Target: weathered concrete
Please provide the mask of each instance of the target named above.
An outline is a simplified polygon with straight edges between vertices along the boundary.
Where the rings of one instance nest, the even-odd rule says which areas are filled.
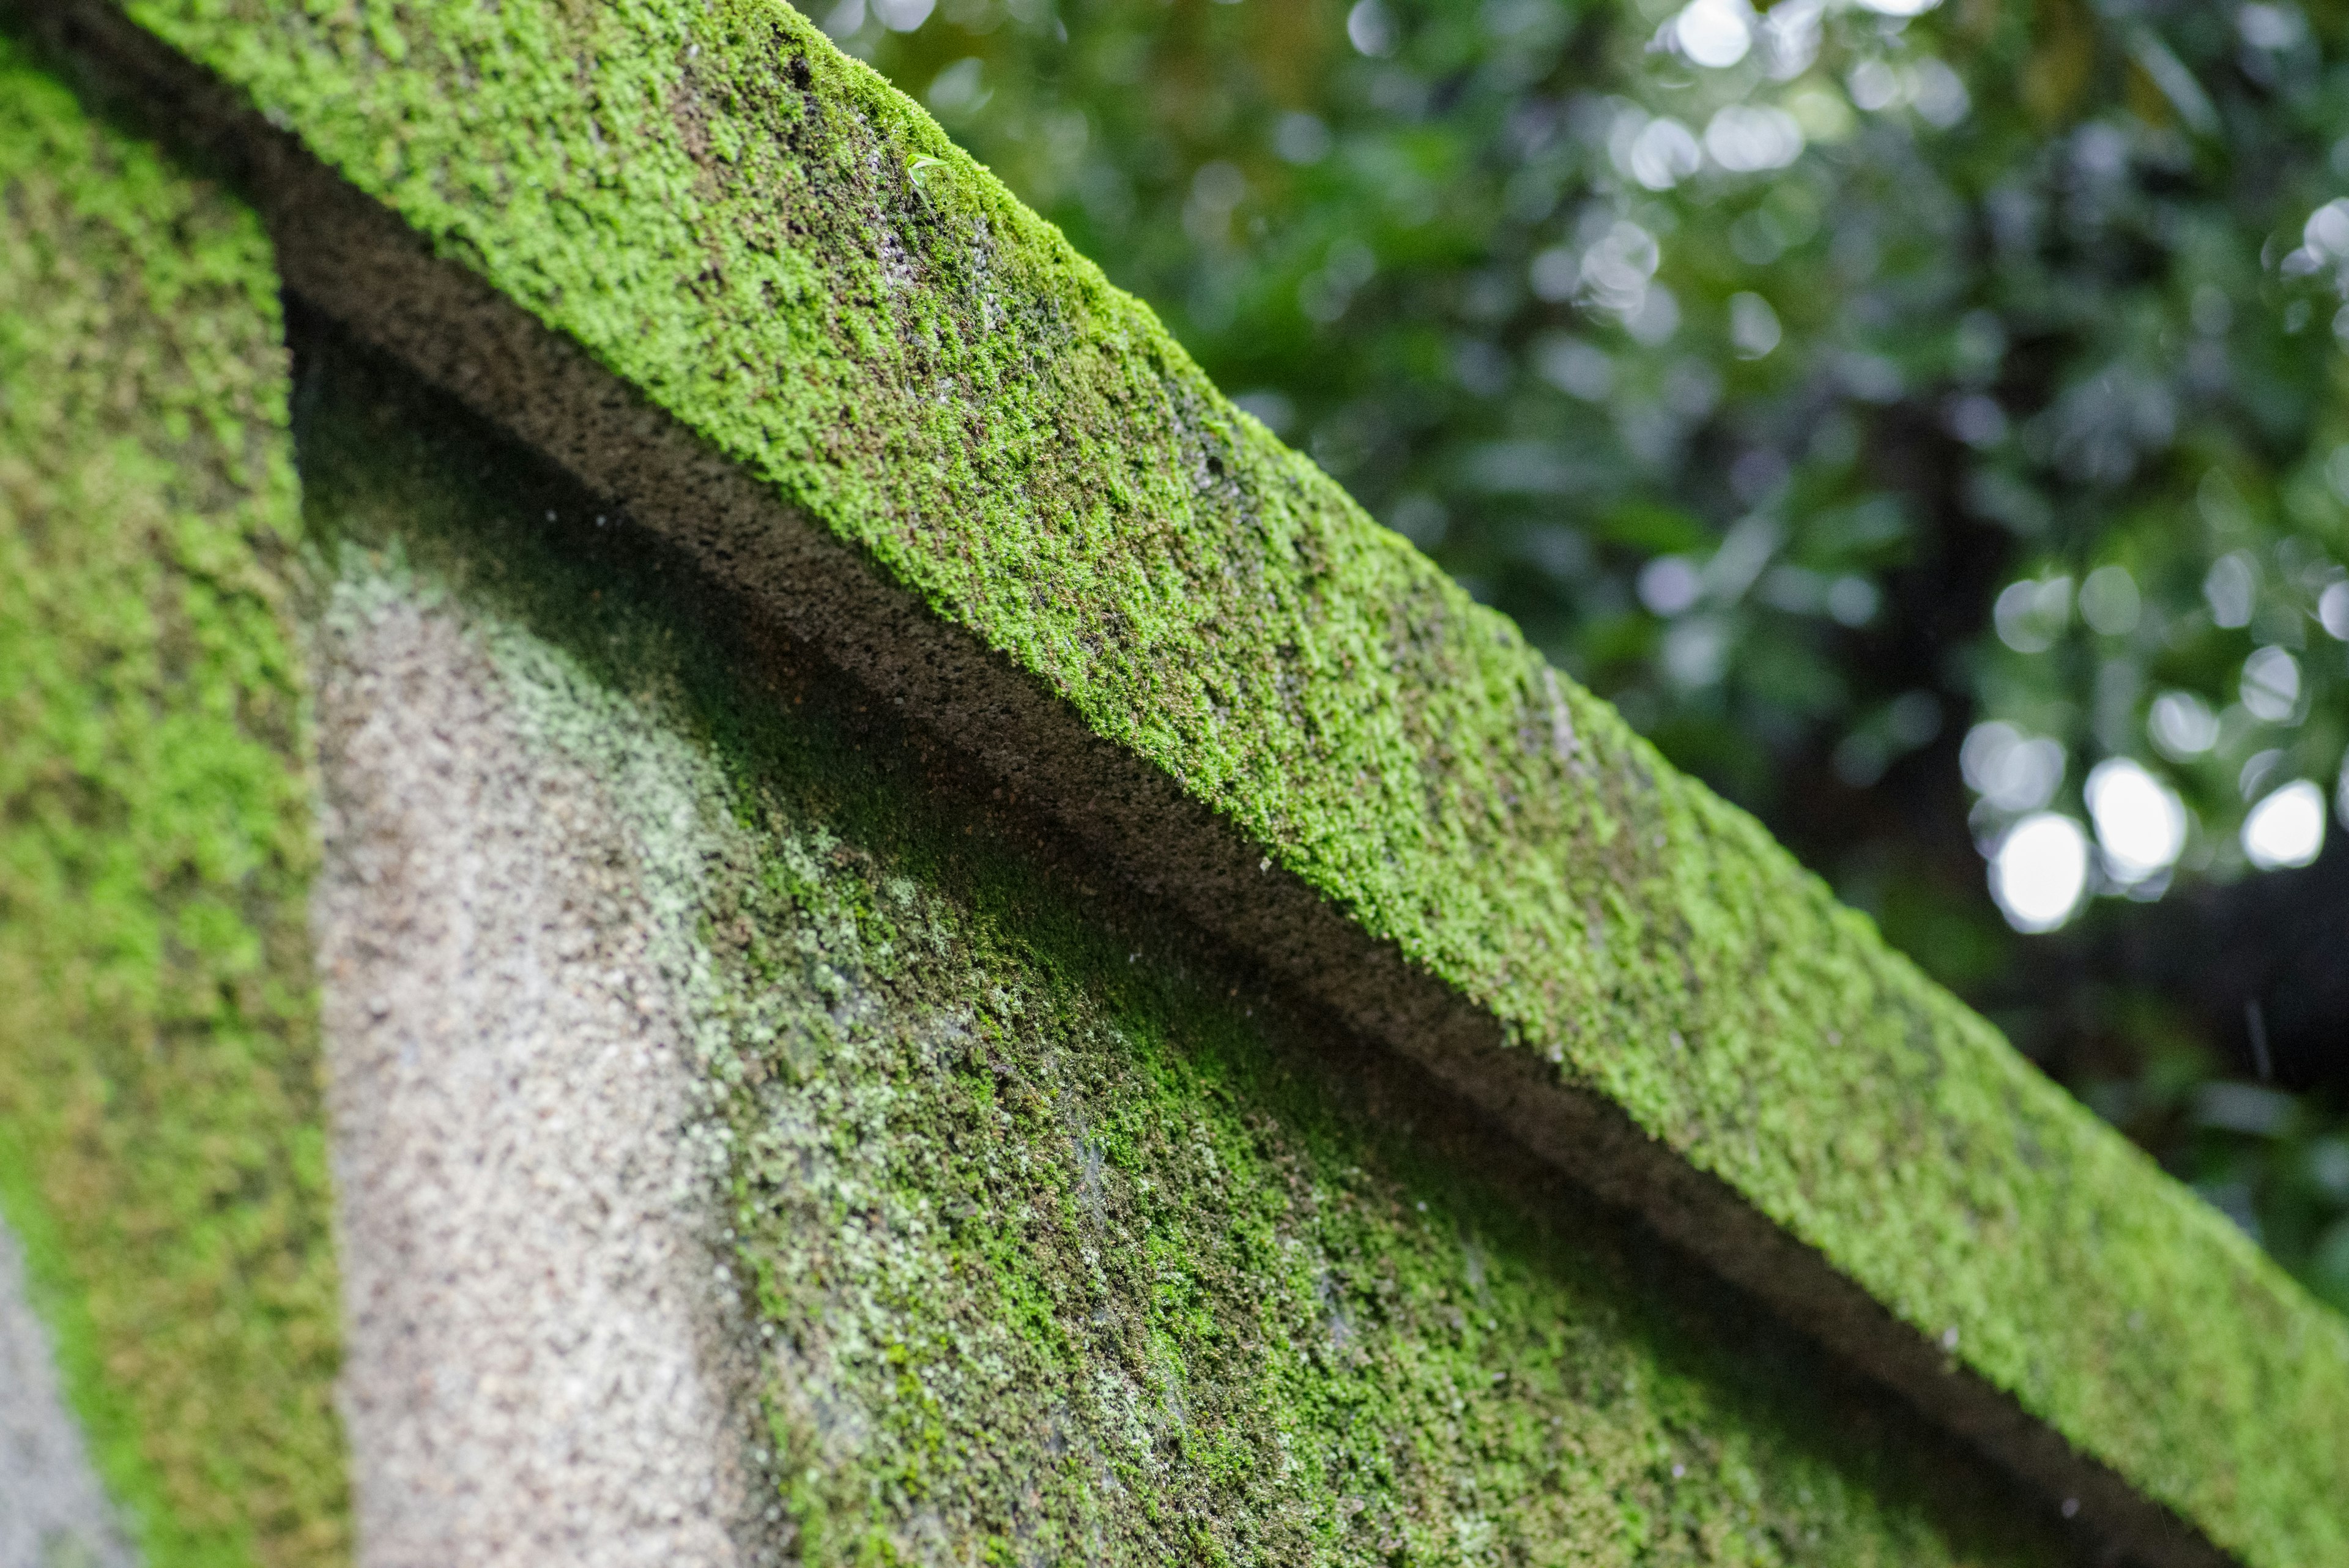
[[[327,859],[316,901],[348,1312],[342,1403],[354,1456],[358,1562],[367,1568],[743,1568],[771,1560],[747,1391],[750,1359],[713,1210],[720,1171],[669,984],[651,958],[643,873],[597,780],[535,748],[515,729],[497,675],[450,615],[344,587],[320,639],[319,721]]]
[[[0,1568],[132,1568],[137,1561],[88,1459],[79,1426],[63,1402],[46,1332],[31,1309],[18,1243],[5,1223],[0,1223]]]

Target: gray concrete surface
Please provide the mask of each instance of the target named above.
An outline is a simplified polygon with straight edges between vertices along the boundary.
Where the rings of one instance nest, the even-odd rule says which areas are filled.
[[[5,1223],[0,1223],[0,1568],[129,1568],[136,1561],[89,1460],[79,1425],[64,1403],[47,1332],[30,1306],[20,1245]]]
[[[480,634],[451,609],[402,597],[378,581],[344,586],[321,634],[319,716],[326,866],[316,901],[348,1325],[342,1400],[352,1446],[360,1568],[614,1568],[751,1564],[778,1555],[734,1292],[714,1220],[710,1129],[701,1124],[680,1004],[655,959],[660,935],[630,836],[605,784],[529,732]]]

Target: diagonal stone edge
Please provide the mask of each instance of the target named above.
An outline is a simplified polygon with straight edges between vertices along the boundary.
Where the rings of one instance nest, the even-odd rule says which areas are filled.
[[[876,554],[812,520],[767,481],[461,262],[436,256],[427,239],[191,61],[98,0],[72,0],[35,9],[32,25],[79,58],[139,86],[186,135],[238,170],[272,224],[289,289],[576,474],[762,606],[796,637],[1039,804],[1124,876],[1367,1036],[1424,1066],[1579,1184],[1633,1213],[2000,1463],[2050,1502],[2077,1501],[2082,1520],[2111,1547],[2152,1564],[2288,1561],[2239,1543],[2232,1557],[2157,1495],[2064,1432],[1856,1282],[1845,1267],[1590,1085],[1546,1068],[1486,999],[1438,973],[1289,867],[1278,846],[1260,841],[1133,747],[1105,738],[1062,691],[898,579]]]

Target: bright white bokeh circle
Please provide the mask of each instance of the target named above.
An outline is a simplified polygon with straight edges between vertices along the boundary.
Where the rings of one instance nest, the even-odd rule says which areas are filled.
[[[1686,57],[1700,67],[1721,68],[1735,65],[1749,52],[1752,43],[1751,10],[1739,0],[1691,0],[1673,22],[1673,36]]]
[[[2173,865],[2183,849],[2188,822],[2182,802],[2145,767],[2130,759],[2112,758],[2097,764],[2085,782],[2085,795],[2106,866],[2116,880],[2134,885]]]
[[[2262,798],[2246,816],[2240,836],[2244,852],[2253,866],[2262,870],[2305,866],[2313,862],[2322,850],[2325,831],[2325,804],[2323,791],[2312,781],[2299,780],[2281,787]]]
[[[2027,933],[2051,930],[2063,924],[2077,907],[2087,887],[2088,842],[2079,824],[2067,815],[2043,811],[2022,819],[2002,837],[1990,862],[1989,876],[1992,893],[2011,925]]]

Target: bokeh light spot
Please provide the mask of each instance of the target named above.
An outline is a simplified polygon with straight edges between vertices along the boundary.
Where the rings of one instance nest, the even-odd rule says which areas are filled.
[[[1992,893],[2011,926],[2028,934],[2059,928],[2075,910],[2087,886],[2088,844],[2081,826],[2067,815],[2043,812],[2025,817],[2004,836],[1992,856],[1989,870]]]
[[[1752,47],[1753,36],[1750,9],[1739,0],[1691,0],[1672,23],[1672,35],[1682,54],[1692,62],[1703,67],[1724,68],[1742,61]]]
[[[2140,882],[2169,867],[2178,859],[2186,840],[2187,816],[2181,801],[2147,769],[2133,760],[2116,757],[2099,763],[2089,774],[2084,792],[2107,870],[2116,881],[2126,884]]]
[[[2241,833],[2242,847],[2253,866],[2262,870],[2300,867],[2312,863],[2322,850],[2325,831],[2325,804],[2322,791],[2313,782],[2299,779],[2261,798],[2246,817]]]

